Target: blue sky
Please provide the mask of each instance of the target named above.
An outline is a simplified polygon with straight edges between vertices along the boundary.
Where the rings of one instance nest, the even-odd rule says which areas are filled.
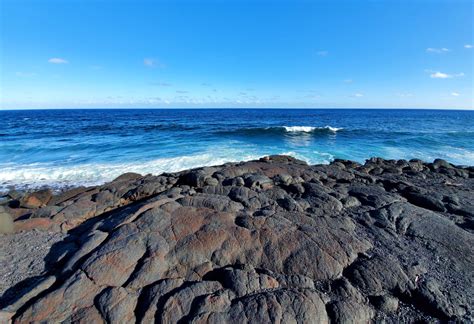
[[[450,108],[473,109],[473,65],[474,51],[473,28],[473,2],[468,0],[330,1],[102,1],[0,0],[0,108],[185,107],[285,107]]]

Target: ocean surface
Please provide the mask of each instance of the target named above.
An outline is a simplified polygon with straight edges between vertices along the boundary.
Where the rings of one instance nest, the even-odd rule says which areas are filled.
[[[289,154],[313,164],[328,163],[335,158],[351,159],[361,162],[374,156],[392,159],[406,159],[417,158],[428,161],[438,158],[443,158],[455,164],[474,165],[474,111],[410,110],[352,110],[265,109],[145,110],[34,110],[0,111],[0,192],[13,187],[24,189],[45,186],[60,188],[72,186],[100,184],[111,180],[125,172],[150,173],[154,174],[228,162],[254,159],[271,154]]]

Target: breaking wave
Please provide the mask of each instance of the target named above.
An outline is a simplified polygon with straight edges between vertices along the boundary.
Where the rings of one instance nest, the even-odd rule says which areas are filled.
[[[223,164],[230,161],[240,161],[256,159],[260,156],[246,155],[224,155],[218,156],[208,153],[203,154],[165,158],[142,162],[110,163],[92,163],[76,165],[69,165],[57,166],[47,163],[38,163],[26,165],[5,165],[0,168],[0,192],[5,191],[12,187],[19,189],[30,189],[43,187],[45,186],[57,189],[70,187],[99,185],[112,180],[124,173],[131,172],[142,174],[153,174],[157,175],[166,172],[175,172],[198,167]]]
[[[287,132],[303,132],[307,133],[325,131],[334,132],[334,133],[343,129],[344,128],[331,127],[333,126],[326,125],[328,126],[321,127],[301,126],[282,126],[285,130]]]
[[[150,174],[158,175],[165,172],[176,172],[199,167],[219,165],[229,162],[238,162],[258,159],[265,155],[276,154],[290,155],[310,163],[328,163],[332,160],[332,156],[322,153],[309,158],[296,152],[276,151],[266,151],[245,153],[241,150],[224,149],[219,152],[204,152],[200,154],[163,158],[140,162],[134,161],[119,163],[91,163],[68,165],[56,165],[52,163],[16,164],[10,163],[0,164],[0,193],[8,191],[12,188],[23,190],[37,189],[44,187],[60,190],[71,187],[100,185],[113,180],[124,173],[131,172],[138,173],[143,175]]]
[[[219,165],[229,162],[237,162],[255,160],[267,155],[276,154],[290,155],[311,164],[321,163],[326,164],[333,160],[333,156],[328,153],[314,151],[309,154],[293,151],[276,150],[264,151],[243,149],[216,148],[211,152],[203,152],[199,154],[162,158],[146,161],[129,161],[121,163],[90,163],[67,165],[56,165],[52,163],[36,163],[30,164],[0,163],[0,193],[6,192],[13,188],[20,190],[29,190],[47,187],[59,191],[71,187],[100,185],[110,181],[127,172],[132,172],[144,175],[149,174],[158,175],[165,172],[176,172],[199,167]]]
[[[223,134],[236,135],[256,136],[260,135],[264,136],[279,135],[296,135],[300,134],[327,135],[333,135],[344,129],[327,125],[323,127],[307,126],[280,126],[260,127],[242,128],[238,128],[231,130],[222,130],[217,133]]]

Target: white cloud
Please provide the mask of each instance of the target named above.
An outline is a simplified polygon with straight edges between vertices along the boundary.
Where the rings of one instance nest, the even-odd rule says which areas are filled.
[[[435,72],[431,74],[430,75],[431,78],[436,78],[443,79],[450,78],[451,76],[445,73],[439,72],[440,71],[436,72]]]
[[[319,56],[326,56],[330,53],[328,51],[324,50],[320,51],[318,51],[315,53]]]
[[[431,78],[440,79],[445,79],[464,76],[464,73],[450,74],[445,73],[438,71],[430,71],[428,70],[427,72],[431,73],[430,76]]]
[[[357,97],[363,97],[364,95],[360,93],[356,93],[352,96]]]
[[[397,95],[400,97],[404,98],[407,97],[413,97],[413,94],[411,93],[398,93]]]
[[[460,96],[460,93],[456,92],[452,92],[451,95],[456,97]]]
[[[353,80],[351,79],[346,79],[344,80],[343,81],[343,82],[348,84],[353,83]]]
[[[50,63],[55,64],[68,64],[69,62],[68,60],[61,58],[51,58],[47,61]]]
[[[474,46],[470,44],[466,44],[465,46],[464,44],[464,48],[469,49],[474,48]]]
[[[438,53],[438,54],[450,52],[450,49],[446,48],[428,48],[427,47],[426,52],[434,53]]]
[[[153,58],[145,58],[143,61],[144,65],[148,67],[153,68],[157,67],[159,68],[163,68],[166,66],[158,60]]]

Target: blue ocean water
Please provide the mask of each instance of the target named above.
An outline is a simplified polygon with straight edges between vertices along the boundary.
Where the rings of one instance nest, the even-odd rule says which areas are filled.
[[[19,187],[39,187],[45,185],[57,187],[99,184],[110,180],[125,172],[151,173],[156,174],[167,171],[176,171],[199,166],[252,159],[271,154],[289,154],[313,164],[328,163],[335,158],[351,159],[361,162],[370,157],[376,156],[394,159],[406,159],[417,158],[429,161],[440,157],[456,164],[474,165],[474,111],[408,110],[360,110],[256,109],[154,110],[150,109],[118,110],[34,110],[0,111],[0,191],[12,186]]]

